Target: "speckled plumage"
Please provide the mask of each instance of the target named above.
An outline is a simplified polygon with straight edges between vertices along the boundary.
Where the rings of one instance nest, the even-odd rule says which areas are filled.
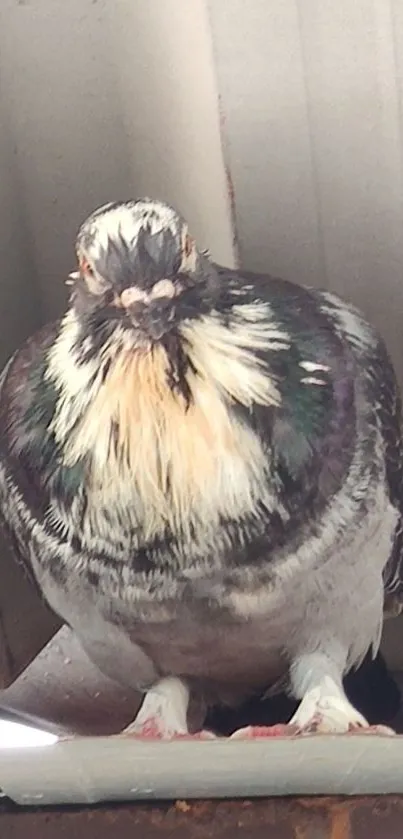
[[[400,405],[394,374],[382,341],[361,314],[329,293],[310,290],[274,278],[219,267],[197,250],[182,219],[145,204],[141,213],[134,203],[109,210],[111,226],[101,212],[102,232],[97,239],[97,215],[77,239],[80,267],[66,318],[40,331],[17,352],[2,375],[0,401],[0,508],[5,527],[51,606],[74,628],[92,659],[113,679],[146,691],[163,677],[178,677],[202,703],[241,701],[244,696],[289,681],[292,694],[301,700],[313,687],[312,672],[337,681],[379,644],[384,591],[401,598],[402,464]],[[154,300],[151,289],[164,278],[176,284],[170,297]],[[129,322],[122,291],[134,287],[143,292],[125,297],[138,302]],[[138,213],[131,229],[128,212]]]

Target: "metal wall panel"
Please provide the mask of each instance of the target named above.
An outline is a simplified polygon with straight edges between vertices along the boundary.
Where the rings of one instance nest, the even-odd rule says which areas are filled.
[[[403,9],[399,0],[337,0],[270,0],[210,0],[209,5],[219,84],[227,132],[226,152],[234,186],[237,228],[242,262],[249,267],[265,269],[300,282],[326,286],[360,304],[385,335],[403,381],[401,316],[403,311],[402,176],[402,145],[401,122],[403,44]]]
[[[41,314],[35,282],[35,270],[32,264],[29,239],[25,216],[24,200],[21,193],[15,161],[15,149],[12,137],[9,132],[7,116],[0,90],[0,246],[1,264],[0,287],[0,368],[18,343],[24,339],[40,322]]]
[[[217,96],[205,0],[105,0],[2,0],[0,7],[0,70],[9,123],[34,255],[34,264],[45,314],[50,317],[59,312],[65,298],[62,282],[74,259],[73,242],[78,224],[92,209],[108,200],[150,194],[176,203],[189,218],[196,235],[223,261],[232,261],[232,235],[226,182],[222,159]]]

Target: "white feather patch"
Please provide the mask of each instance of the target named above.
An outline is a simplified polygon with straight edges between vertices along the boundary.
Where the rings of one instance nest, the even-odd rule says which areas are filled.
[[[308,372],[313,373],[319,371],[328,372],[330,371],[330,367],[326,365],[319,363],[308,361],[300,361],[299,366]]]
[[[322,386],[326,386],[326,382],[325,381],[315,377],[311,376],[307,377],[305,377],[301,379],[301,383],[306,384],[317,385]]]
[[[234,313],[238,316],[229,329],[222,325],[218,315],[214,313],[196,321],[191,321],[183,325],[181,330],[189,345],[189,354],[192,362],[200,376],[207,381],[213,381],[223,393],[250,408],[254,403],[262,405],[280,405],[280,395],[275,381],[264,363],[256,356],[256,351],[278,351],[288,349],[290,342],[289,336],[273,321],[269,307],[261,302],[234,306]]]
[[[94,237],[88,252],[92,258],[96,258],[99,251],[107,249],[109,240],[122,238],[130,248],[134,246],[141,230],[147,229],[152,236],[167,230],[177,236],[182,226],[181,219],[172,208],[160,201],[144,201],[128,202],[117,206],[106,205],[99,210],[90,222],[90,228]]]
[[[335,319],[337,332],[343,338],[347,338],[358,351],[366,351],[376,345],[377,341],[377,337],[375,331],[372,327],[365,319],[361,311],[352,305],[345,302],[330,292],[321,292],[321,295],[325,302],[320,308],[323,312]]]
[[[281,399],[269,371],[252,350],[288,347],[288,337],[270,321],[267,306],[238,306],[237,316],[231,330],[222,325],[217,314],[190,322],[183,327],[190,359],[197,373],[188,372],[188,383],[193,397],[190,407],[168,385],[168,359],[163,348],[136,349],[129,333],[117,332],[103,349],[100,360],[78,365],[72,348],[79,330],[73,313],[67,315],[60,335],[50,354],[48,375],[59,385],[60,395],[52,427],[56,437],[64,446],[66,464],[72,464],[89,456],[91,465],[89,474],[90,500],[87,519],[91,530],[101,536],[110,526],[102,512],[107,509],[109,523],[113,507],[121,518],[127,516],[128,529],[145,528],[142,536],[150,539],[169,525],[172,530],[191,531],[215,528],[221,517],[235,518],[255,514],[258,499],[271,510],[276,502],[267,488],[268,454],[253,431],[236,419],[230,409],[231,401],[236,400],[248,408],[254,404],[277,405]],[[103,365],[111,361],[109,373],[103,378]]]

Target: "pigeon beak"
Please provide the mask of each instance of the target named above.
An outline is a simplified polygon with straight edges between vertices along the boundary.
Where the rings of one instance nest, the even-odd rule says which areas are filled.
[[[143,308],[139,311],[138,306],[134,306],[127,309],[127,313],[133,324],[136,328],[140,328],[143,333],[152,341],[156,341],[160,340],[166,331],[166,319],[157,312],[149,311]]]
[[[146,319],[145,326],[146,333],[151,340],[156,341],[160,340],[165,333],[166,329],[166,326],[164,322],[161,318],[149,317],[151,318]]]

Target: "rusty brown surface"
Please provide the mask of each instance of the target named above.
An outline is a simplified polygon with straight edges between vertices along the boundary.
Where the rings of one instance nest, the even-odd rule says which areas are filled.
[[[190,802],[178,801],[171,805],[150,804],[107,806],[92,808],[69,809],[19,810],[6,804],[0,805],[0,835],[1,839],[67,839],[105,839],[116,836],[120,839],[161,839],[172,836],[178,839],[266,839],[271,836],[277,839],[401,839],[403,835],[403,796],[374,796],[365,798],[264,799],[252,801],[208,801]]]

